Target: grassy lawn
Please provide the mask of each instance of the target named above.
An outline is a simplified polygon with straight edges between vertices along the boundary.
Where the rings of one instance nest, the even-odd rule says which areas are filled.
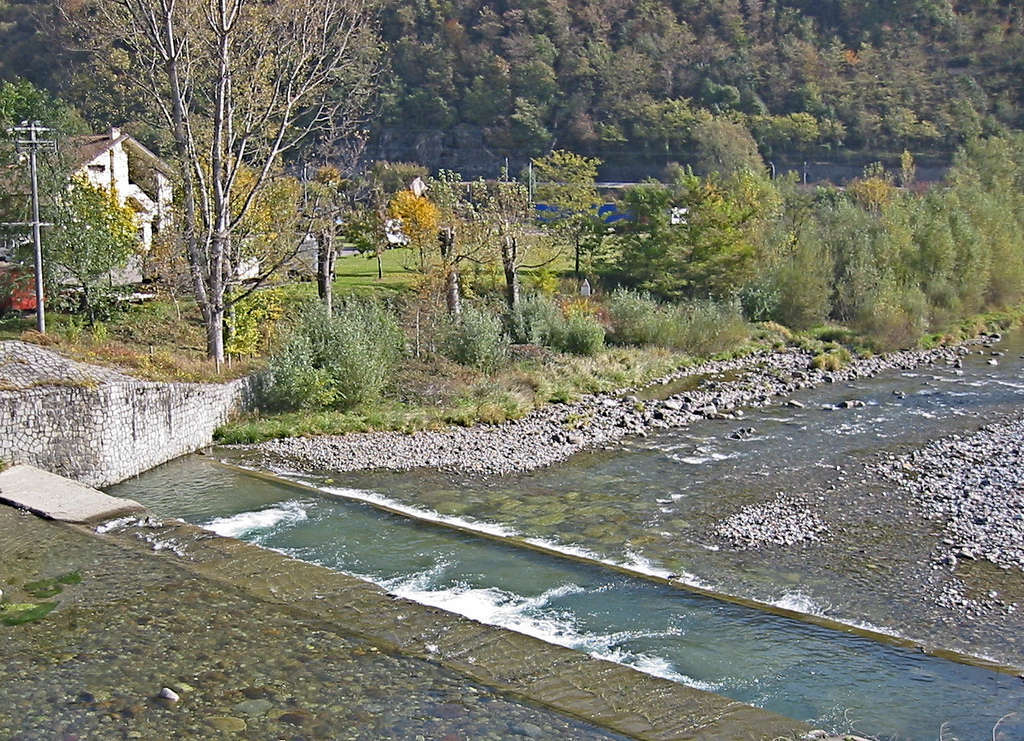
[[[415,268],[418,256],[410,248],[400,248],[385,251],[382,256],[383,279],[378,280],[378,267],[376,258],[359,255],[341,257],[336,260],[334,290],[339,295],[355,294],[364,295],[378,292],[397,293],[412,289],[417,275]]]

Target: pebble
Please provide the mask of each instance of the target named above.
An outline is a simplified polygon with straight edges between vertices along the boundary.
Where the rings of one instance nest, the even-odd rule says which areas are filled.
[[[163,687],[157,695],[158,698],[174,703],[180,702],[180,695],[168,687]]]
[[[224,732],[240,732],[246,730],[247,726],[246,721],[240,718],[229,716],[210,716],[205,719],[207,724],[219,731]]]
[[[986,425],[973,433],[951,435],[900,456],[895,456],[877,465],[875,471],[894,485],[909,492],[923,518],[943,522],[942,538],[938,539],[933,559],[933,566],[954,572],[961,560],[984,560],[1004,570],[1024,571],[1024,417]],[[952,579],[939,599],[941,605],[955,609],[1012,611],[1013,605],[1002,605],[992,594],[968,600],[960,580]]]
[[[756,548],[768,545],[788,546],[820,540],[829,534],[829,528],[804,499],[780,493],[770,502],[747,506],[718,524],[712,533],[737,548]]]
[[[250,699],[237,703],[234,707],[234,711],[243,715],[257,716],[261,716],[267,713],[274,705],[271,701],[264,699]]]

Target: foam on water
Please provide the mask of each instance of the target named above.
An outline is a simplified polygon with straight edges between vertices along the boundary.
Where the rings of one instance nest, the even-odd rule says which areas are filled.
[[[499,537],[511,537],[517,534],[515,530],[503,525],[442,514],[432,510],[410,506],[370,490],[325,486],[309,481],[299,481],[303,484],[313,486],[319,490],[333,495],[380,506],[417,519],[429,521]]]
[[[456,613],[485,624],[497,626],[525,634],[546,642],[586,652],[594,657],[629,666],[648,674],[714,692],[717,685],[692,678],[675,671],[668,659],[629,650],[626,644],[633,640],[662,637],[661,633],[630,631],[611,633],[594,633],[581,629],[571,611],[556,608],[552,603],[563,597],[584,592],[583,588],[575,584],[564,584],[547,590],[537,596],[524,596],[495,588],[481,588],[464,585],[446,586],[432,586],[448,566],[443,561],[431,569],[408,577],[375,581],[392,594],[423,604]]]
[[[787,592],[777,600],[770,601],[770,605],[795,612],[825,617],[828,607],[820,607],[811,596],[799,591]]]
[[[260,510],[245,512],[226,517],[216,518],[202,525],[206,529],[210,530],[222,536],[236,538],[262,531],[266,531],[281,525],[290,525],[307,519],[309,503],[296,500],[281,502],[278,506]]]
[[[706,455],[692,455],[686,456],[670,455],[669,457],[674,461],[691,465],[701,465],[712,462],[716,462],[736,457],[736,454],[728,454],[717,452],[711,452]]]
[[[98,534],[103,534],[130,526],[139,522],[139,518],[135,516],[126,516],[105,522],[95,527],[94,531]]]

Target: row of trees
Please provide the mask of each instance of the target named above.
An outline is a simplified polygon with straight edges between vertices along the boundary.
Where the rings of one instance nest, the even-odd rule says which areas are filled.
[[[448,173],[433,181],[425,196],[401,195],[392,202],[392,213],[411,224],[417,220],[408,204],[432,210],[429,229],[412,231],[418,253],[435,255],[418,263],[425,272],[436,271],[450,313],[458,314],[459,272],[461,265],[497,265],[502,269],[509,322],[519,308],[518,272],[525,264],[538,265],[558,254],[572,257],[577,277],[589,276],[607,287],[627,286],[669,301],[740,301],[749,320],[773,320],[799,330],[833,321],[855,327],[882,349],[912,344],[927,331],[943,331],[970,314],[1019,302],[1024,294],[1024,134],[1007,137],[975,140],[961,150],[946,180],[928,187],[915,186],[913,157],[905,153],[899,173],[874,165],[846,187],[805,188],[793,178],[774,180],[748,168],[701,178],[688,169],[670,168],[664,181],[650,180],[625,190],[617,200],[603,204],[593,183],[597,161],[561,150],[534,160],[534,172],[546,174],[537,195],[548,204],[539,223],[521,184],[506,181],[464,184]]]
[[[446,172],[431,181],[424,195],[400,190],[388,201],[391,216],[430,225],[411,240],[411,268],[423,273],[422,293],[403,309],[349,300],[340,312],[305,311],[293,335],[269,364],[270,403],[277,408],[351,408],[378,396],[420,345],[420,310],[433,308],[424,350],[451,361],[491,373],[508,364],[511,342],[537,344],[558,352],[593,356],[609,343],[665,347],[702,356],[732,347],[749,335],[749,321],[775,321],[798,331],[835,323],[851,329],[877,351],[913,345],[927,332],[944,332],[976,312],[1018,304],[1024,296],[1024,135],[973,141],[959,153],[946,181],[927,188],[913,188],[914,164],[907,155],[898,174],[873,166],[846,188],[806,188],[792,180],[771,180],[748,170],[702,178],[679,168],[665,182],[649,181],[624,192],[613,210],[588,206],[573,211],[568,205],[586,191],[593,163],[563,150],[536,161],[534,170],[577,174],[577,180],[545,183],[551,201],[565,204],[545,223],[537,224],[517,182],[466,183]],[[517,264],[507,270],[505,245],[522,241],[535,256],[545,250],[571,255],[578,245],[581,270],[598,284],[595,296],[580,296],[577,281],[557,296],[540,281],[520,296]],[[504,275],[500,299],[486,275],[499,264]],[[846,333],[847,329],[823,328],[819,337]],[[416,308],[416,343],[408,313]]]
[[[852,323],[887,347],[912,341],[928,328],[941,328],[965,314],[1019,300],[1024,282],[1020,240],[1023,222],[1021,201],[1022,136],[973,141],[962,153],[946,182],[918,193],[913,187],[914,162],[906,153],[898,176],[875,166],[847,187],[809,190],[788,179],[774,180],[736,160],[733,170],[702,177],[676,166],[663,181],[651,180],[626,190],[616,202],[602,205],[594,182],[599,161],[559,149],[532,162],[537,198],[549,206],[539,223],[526,186],[512,179],[467,182],[450,171],[428,179],[425,192],[406,187],[422,168],[377,163],[357,177],[326,165],[303,179],[283,174],[276,163],[266,163],[266,174],[238,163],[224,188],[208,182],[202,162],[193,171],[193,207],[219,202],[198,186],[211,187],[231,209],[229,217],[207,210],[182,221],[168,248],[182,256],[207,328],[211,358],[222,354],[232,306],[239,305],[291,254],[303,234],[317,235],[321,296],[329,303],[333,252],[341,239],[380,259],[387,244],[387,220],[400,222],[412,248],[409,269],[419,272],[421,295],[436,300],[457,317],[478,276],[492,270],[501,275],[509,327],[521,310],[520,270],[542,268],[560,255],[571,255],[576,274],[643,290],[667,300],[741,301],[748,317],[804,328],[830,320]],[[104,227],[109,252],[122,251],[129,229],[110,204],[78,184],[64,200]],[[47,99],[30,95],[30,88],[7,85],[7,98],[26,109]],[[243,287],[236,267],[258,256],[264,269]],[[89,245],[90,234],[54,231],[68,245]],[[210,286],[221,292],[217,305]]]

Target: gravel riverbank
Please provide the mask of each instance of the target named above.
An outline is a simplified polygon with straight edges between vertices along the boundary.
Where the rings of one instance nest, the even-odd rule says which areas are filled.
[[[704,379],[692,390],[653,400],[639,400],[635,387],[608,394],[588,395],[570,404],[550,404],[521,419],[500,424],[413,433],[382,432],[274,440],[251,446],[263,465],[336,471],[432,469],[478,475],[502,475],[529,471],[559,462],[582,450],[602,447],[628,435],[645,435],[654,430],[681,427],[699,418],[743,420],[743,408],[781,403],[800,406],[788,396],[801,389],[876,375],[889,369],[909,369],[931,364],[957,366],[970,347],[965,345],[921,351],[903,351],[856,360],[838,371],[812,368],[812,356],[799,350],[763,351],[736,359],[705,362],[656,380],[651,386],[668,385],[689,377]],[[753,431],[740,426],[733,434],[743,436]],[[859,400],[849,399],[840,406],[857,406]]]
[[[1006,572],[1024,572],[1024,417],[986,425],[973,434],[950,436],[930,443],[905,455],[891,457],[877,466],[875,472],[894,485],[898,494],[909,494],[923,518],[942,523],[942,531],[933,551],[932,568],[955,574],[959,565],[975,561],[985,561]],[[1012,611],[1016,608],[995,591],[969,598],[962,582],[954,576],[945,586],[938,599],[940,605],[969,612]]]

